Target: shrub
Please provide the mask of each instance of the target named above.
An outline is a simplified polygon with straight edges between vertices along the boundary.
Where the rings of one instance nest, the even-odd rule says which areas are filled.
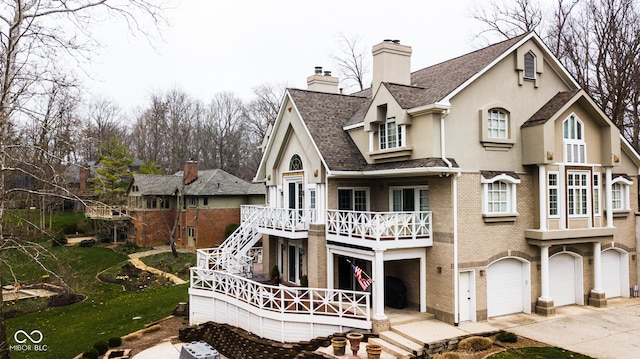
[[[57,233],[52,239],[52,246],[62,246],[67,244],[68,242],[67,238],[66,237],[63,233]]]
[[[438,354],[437,354],[432,358],[437,359],[460,359],[462,358],[460,354],[453,352],[446,352]]]
[[[489,349],[493,344],[493,340],[483,337],[473,336],[464,339],[459,342],[458,348],[473,351],[481,351]]]
[[[95,343],[94,342],[93,348],[101,355],[105,354],[108,350],[109,348],[109,344],[105,341],[99,341]]]
[[[78,232],[79,227],[77,222],[72,222],[74,223],[68,223],[62,226],[62,230],[64,233],[65,234],[74,234]]]
[[[239,226],[239,224],[232,223],[232,224],[227,225],[224,230],[225,238],[229,237]]]
[[[125,253],[131,253],[135,252],[140,249],[140,246],[136,243],[132,241],[126,241],[122,246],[121,244],[120,249]]]
[[[518,339],[517,335],[514,333],[501,330],[496,336],[496,339],[501,342],[510,343],[516,343]]]
[[[98,359],[99,355],[97,350],[93,348],[89,349],[84,352],[83,353],[82,358],[94,359]]]
[[[95,240],[91,239],[88,239],[80,241],[79,246],[82,247],[91,247],[96,243]]]
[[[109,347],[117,347],[121,345],[122,343],[122,338],[120,337],[112,337],[108,339],[108,343]]]

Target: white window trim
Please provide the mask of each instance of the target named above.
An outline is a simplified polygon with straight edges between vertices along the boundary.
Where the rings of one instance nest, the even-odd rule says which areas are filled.
[[[584,186],[587,198],[586,197],[585,203],[586,213],[582,214],[582,213],[575,214],[577,213],[570,214],[570,207],[569,192],[574,189],[578,189],[583,188],[583,185],[578,186],[574,185],[570,186],[567,178],[566,185],[567,207],[566,209],[568,218],[574,219],[579,218],[590,218],[593,210],[591,203],[592,203],[592,179],[591,172],[586,170],[572,170],[567,172],[567,177],[570,175],[570,174],[579,175],[586,175],[587,182],[588,183]],[[575,205],[575,198],[574,203]],[[575,213],[575,207],[574,210]]]
[[[613,208],[613,200],[612,202],[612,211],[629,211],[630,209],[629,193],[629,189],[633,182],[621,176],[616,178],[611,181],[612,187],[613,192],[613,184],[620,184],[621,192],[621,204],[620,208]],[[613,199],[613,193],[611,193],[611,198]]]
[[[483,216],[491,217],[492,216],[518,216],[517,207],[516,185],[521,183],[520,179],[514,178],[505,174],[501,174],[490,179],[487,179],[481,176],[482,192],[482,210]],[[507,185],[507,210],[504,212],[489,212],[488,207],[488,183],[503,182]]]
[[[415,211],[419,213],[420,203],[419,190],[429,190],[429,186],[390,186],[388,196],[389,194],[389,211],[393,213],[393,191],[395,190],[414,189],[414,207],[419,209]]]
[[[601,184],[602,176],[598,173],[593,173],[592,185],[593,191],[593,203],[594,207],[593,210],[595,217],[600,217],[602,210],[602,195]],[[597,179],[597,186],[595,182],[596,177]],[[595,194],[597,193],[597,199],[595,195]]]
[[[366,201],[366,212],[370,211],[370,192],[368,187],[338,187],[336,191],[336,208],[340,207],[339,206],[339,191],[342,190],[351,190],[352,192],[359,191],[365,191]],[[355,194],[352,198],[352,205],[355,209]]]
[[[509,113],[501,108],[492,108],[487,111],[487,138],[491,140],[507,140],[510,138],[509,117]],[[504,127],[502,129],[498,127],[499,128],[494,129],[500,132],[504,131],[504,136],[500,137],[491,136],[493,128],[489,124],[493,121],[500,123],[504,123]],[[490,115],[493,113],[499,114],[499,118],[494,118]]]
[[[560,218],[560,197],[561,195],[559,182],[560,180],[560,173],[557,171],[549,171],[547,174],[547,203],[548,207],[547,210],[547,214],[549,218]],[[551,199],[550,190],[555,188],[556,192],[556,214],[550,214],[551,208]],[[551,186],[550,182],[550,178],[552,175],[556,175],[556,184]]]
[[[563,138],[563,159],[565,163],[580,164],[587,164],[587,153],[585,137],[585,125],[575,113],[572,113],[564,119],[561,127]],[[564,129],[565,123],[573,117],[576,122],[580,124],[580,131],[579,135],[580,139],[569,138],[565,138]],[[576,160],[574,155],[577,155],[580,159]],[[576,147],[578,151],[575,151]]]
[[[378,146],[379,150],[383,151],[406,147],[406,125],[397,124],[395,117],[387,118],[387,119],[384,123],[380,123],[378,127]],[[396,130],[396,146],[389,146],[388,135],[388,125],[391,123],[395,124]],[[385,131],[384,136],[385,140],[383,143],[383,136],[381,128],[382,125],[384,125]],[[382,147],[384,143],[384,148]]]

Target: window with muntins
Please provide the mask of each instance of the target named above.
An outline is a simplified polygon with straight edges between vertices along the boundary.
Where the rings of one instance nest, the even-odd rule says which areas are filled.
[[[299,155],[295,154],[290,158],[289,169],[291,171],[299,171],[303,169],[303,167],[301,159]]]
[[[338,210],[361,211],[368,211],[368,195],[366,189],[340,188],[338,191]]]
[[[379,148],[382,150],[394,148],[403,147],[404,145],[405,129],[405,125],[397,125],[394,118],[389,118],[386,122],[379,125]]]
[[[618,177],[612,180],[611,194],[612,204],[612,210],[630,210],[629,193],[629,189],[632,182],[623,177]]]
[[[520,179],[509,174],[505,173],[489,178],[481,177],[481,181],[483,188],[483,203],[482,205],[484,218],[499,217],[512,217],[517,216],[516,189],[516,185],[520,183]]]
[[[488,112],[488,122],[487,126],[488,132],[488,138],[495,139],[508,139],[508,115],[505,111],[498,109],[490,109]]]
[[[589,173],[586,171],[571,171],[567,173],[567,183],[568,213],[570,217],[583,217],[588,215],[588,206],[589,200],[588,196],[589,190]]]
[[[586,163],[586,144],[584,138],[584,127],[582,123],[575,115],[572,115],[563,121],[563,134],[564,154],[565,162],[570,163]]]
[[[549,216],[554,217],[558,216],[558,172],[549,172],[548,175],[548,200]]]
[[[527,52],[524,56],[524,78],[527,79],[535,79],[536,77],[535,54],[534,56],[532,52]]]
[[[600,213],[600,174],[596,172],[593,176],[593,197],[594,215],[599,217]]]

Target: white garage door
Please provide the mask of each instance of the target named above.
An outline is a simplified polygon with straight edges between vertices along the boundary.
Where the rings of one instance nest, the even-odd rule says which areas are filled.
[[[601,257],[602,265],[602,284],[607,298],[616,297],[620,297],[622,294],[621,290],[622,286],[621,259],[620,253],[614,250],[608,250],[603,252]]]
[[[575,258],[568,254],[560,254],[554,256],[549,259],[550,273],[550,294],[553,300],[555,306],[562,306],[576,303],[576,279]]]
[[[524,289],[523,268],[522,262],[514,259],[504,259],[490,265],[487,269],[487,285],[488,317],[492,317],[509,314],[518,313],[523,312],[523,293]]]

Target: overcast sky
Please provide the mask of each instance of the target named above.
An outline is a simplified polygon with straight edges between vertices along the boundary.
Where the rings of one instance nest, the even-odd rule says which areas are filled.
[[[177,88],[207,103],[217,92],[230,91],[247,100],[251,97],[252,88],[262,84],[284,83],[290,87],[306,88],[306,78],[312,74],[314,66],[322,66],[327,70],[336,70],[330,56],[339,49],[337,37],[341,34],[362,36],[362,42],[369,54],[372,46],[385,39],[399,39],[403,44],[412,46],[412,70],[416,70],[468,52],[480,47],[481,43],[472,41],[479,28],[479,23],[470,18],[471,0],[420,1],[390,0],[350,1],[346,0],[300,1],[241,0],[225,1],[201,0],[182,0],[166,13],[172,25],[162,32],[164,40],[154,40],[155,48],[142,36],[131,36],[123,26],[106,25],[95,32],[104,46],[89,69],[94,78],[86,83],[92,95],[111,99],[127,111],[146,105],[150,94]]]

